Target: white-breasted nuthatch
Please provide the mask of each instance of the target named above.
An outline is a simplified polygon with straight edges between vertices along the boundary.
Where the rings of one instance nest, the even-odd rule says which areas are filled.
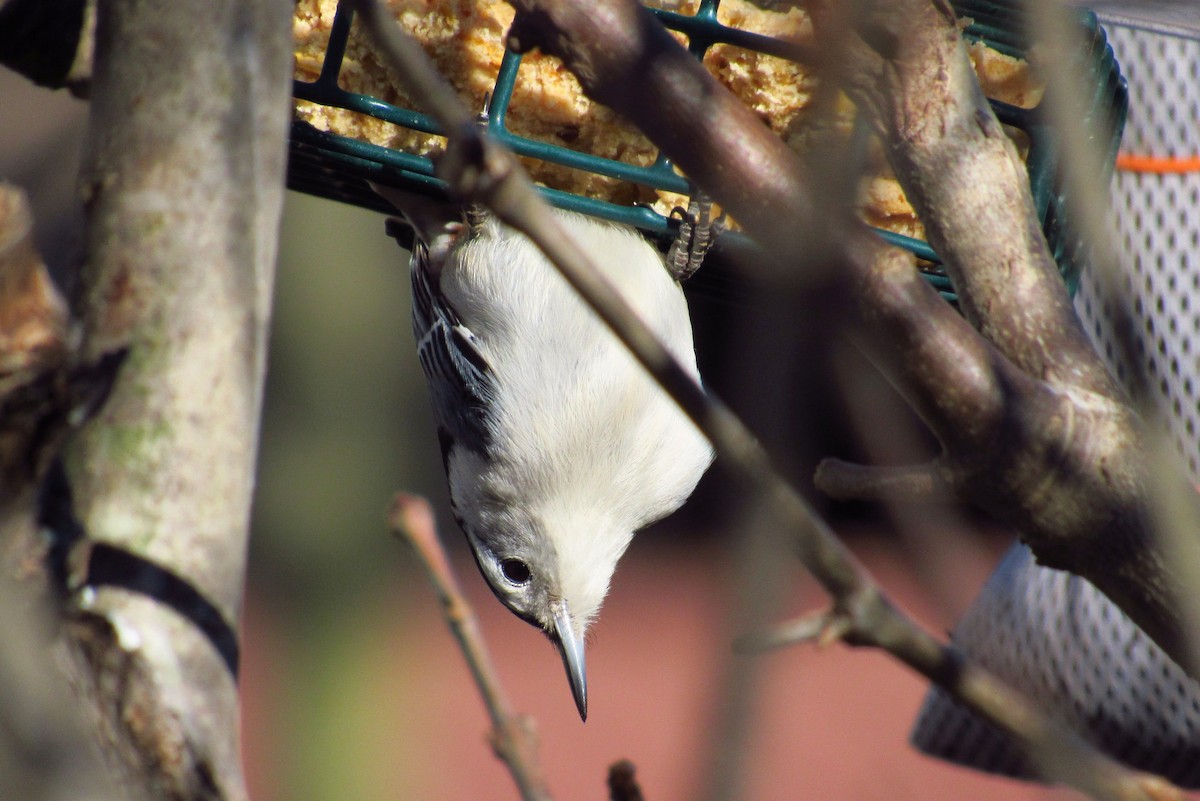
[[[598,613],[618,561],[638,529],[673,512],[686,500],[714,457],[709,443],[528,239],[485,213],[465,222],[461,206],[434,203],[383,187],[374,188],[402,211],[416,233],[411,264],[414,333],[431,392],[454,514],[490,589],[515,614],[544,631],[560,650],[580,717],[587,718],[584,636]],[[680,286],[668,272],[661,254],[632,228],[560,211],[557,220],[683,365],[697,374],[689,310]]]
[[[1018,543],[1008,552],[954,632],[953,641],[964,654],[1028,696],[1043,709],[1108,754],[1137,769],[1159,774],[1184,787],[1200,787],[1200,686],[1098,589],[1078,576],[1038,565],[1028,548]],[[1033,778],[1036,766],[1006,737],[936,688],[928,695],[913,733],[913,743],[924,752],[978,769],[1021,778]]]

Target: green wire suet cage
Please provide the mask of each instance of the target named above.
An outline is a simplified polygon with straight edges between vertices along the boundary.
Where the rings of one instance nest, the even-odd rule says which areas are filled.
[[[432,159],[323,131],[297,119],[292,126],[287,186],[295,190],[391,214],[395,211],[368,187],[367,180],[436,195],[444,193],[445,186],[435,175]],[[1071,291],[1086,257],[1084,244],[1068,219],[1065,183],[1060,175],[1056,140],[1042,106],[1026,110],[994,100],[990,101],[1001,123],[1024,132],[1029,142],[1027,165],[1033,199],[1053,254]],[[661,154],[653,165],[638,166],[515,135],[506,126],[506,117],[523,56],[506,49],[494,83],[485,125],[491,135],[521,155],[669,192],[691,195],[692,187]],[[1126,86],[1094,13],[1077,12],[1077,58],[1090,91],[1084,125],[1091,146],[1098,148],[1111,171],[1127,113]],[[348,3],[339,3],[319,76],[314,82],[295,81],[293,94],[297,99],[356,112],[426,134],[444,134],[433,117],[340,88],[339,80],[353,17]],[[715,44],[725,44],[802,63],[803,51],[792,43],[721,24],[717,15],[720,0],[702,0],[695,16],[650,8],[664,26],[687,36],[689,50],[700,59]],[[958,0],[953,5],[960,18],[971,20],[963,35],[1006,55],[1027,59],[1029,51],[1023,16],[1017,0]],[[555,206],[634,226],[660,238],[673,234],[679,222],[642,205],[623,205],[540,186],[540,191]],[[936,288],[952,299],[950,281],[936,269],[940,258],[926,242],[882,229],[878,234],[933,266],[925,273]]]

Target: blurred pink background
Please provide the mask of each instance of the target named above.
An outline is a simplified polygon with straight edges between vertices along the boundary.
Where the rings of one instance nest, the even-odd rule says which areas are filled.
[[[504,611],[483,584],[468,557],[456,560],[460,578],[476,607],[513,707],[536,718],[545,773],[555,798],[606,798],[606,766],[621,758],[632,759],[647,800],[664,801],[704,798],[711,773],[722,689],[730,658],[726,586],[728,554],[711,544],[688,550],[637,541],[617,572],[612,591],[588,648],[590,708],[586,725],[578,720],[558,655],[542,635]],[[1052,799],[1075,794],[983,775],[924,758],[905,742],[924,690],[923,682],[897,663],[877,653],[835,645],[822,650],[806,645],[748,659],[759,671],[740,797],[764,801],[791,801],[802,798],[902,801],[906,799]],[[428,586],[416,575],[410,585],[395,584],[348,622],[347,640],[357,644],[352,664],[343,667],[347,681],[336,722],[315,736],[313,746],[348,798],[516,799],[516,788],[485,742],[486,721],[482,704]],[[312,697],[271,636],[272,617],[250,603],[245,632],[246,755],[255,799],[328,797],[294,786],[299,756],[289,745],[286,705]],[[872,539],[861,541],[860,554],[901,605],[928,623],[937,614],[894,548]],[[989,553],[969,550],[956,581],[979,583],[990,568]],[[818,608],[822,594],[796,569],[797,607]]]

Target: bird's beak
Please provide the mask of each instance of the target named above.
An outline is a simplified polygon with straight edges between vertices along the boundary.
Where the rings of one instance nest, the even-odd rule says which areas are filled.
[[[555,605],[553,616],[554,630],[552,637],[560,652],[565,666],[574,699],[582,720],[586,721],[587,713],[587,692],[584,649],[584,643],[575,632],[571,615],[565,602],[561,601]]]

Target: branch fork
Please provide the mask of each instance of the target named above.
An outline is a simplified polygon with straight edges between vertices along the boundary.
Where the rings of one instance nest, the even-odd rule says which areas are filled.
[[[816,216],[804,169],[792,153],[739,104],[634,1],[514,0],[521,48],[536,45],[565,61],[591,96],[632,120],[765,246],[775,264],[787,267],[816,252],[825,269],[837,265],[859,283],[862,314],[883,337],[886,351],[907,356],[896,379],[936,431],[954,432],[957,423],[974,438],[987,435],[986,423],[1003,419],[1005,393],[1033,385],[1033,378],[1006,360],[1009,344],[985,340],[944,304],[917,274],[911,258],[889,250],[854,220]],[[1150,798],[1146,776],[1127,770],[1041,714],[1040,710],[984,671],[971,666],[893,607],[864,569],[793,488],[775,472],[763,447],[732,413],[688,376],[597,275],[584,254],[564,237],[520,169],[497,176],[499,188],[487,188],[496,216],[531,238],[715,446],[718,455],[753,489],[764,511],[796,533],[795,542],[803,563],[832,596],[834,612],[807,616],[794,626],[801,638],[837,640],[883,648],[1013,736],[1030,753],[1047,778],[1066,782],[1097,797],[1117,799]],[[415,95],[434,109],[446,130],[459,130],[470,117],[449,92],[430,98],[416,89],[433,85],[434,68],[421,56],[395,65]],[[922,0],[908,0],[886,18],[884,31],[899,18],[917,19],[945,41],[959,42],[957,27]],[[393,24],[379,15],[375,2],[357,0],[371,22],[377,39],[398,34]],[[976,393],[939,405],[935,387],[957,386],[955,378]],[[980,401],[996,416],[981,418],[972,404]],[[471,174],[452,165],[446,178]],[[483,151],[473,147],[458,152],[479,158]],[[473,181],[463,180],[454,190],[469,190]],[[940,52],[932,43],[924,43],[932,58]],[[889,79],[904,74],[888,64]],[[484,159],[477,170],[496,169]],[[890,88],[902,93],[912,88],[906,84]],[[901,49],[909,39],[891,37]],[[631,75],[632,64],[645,71]]]

